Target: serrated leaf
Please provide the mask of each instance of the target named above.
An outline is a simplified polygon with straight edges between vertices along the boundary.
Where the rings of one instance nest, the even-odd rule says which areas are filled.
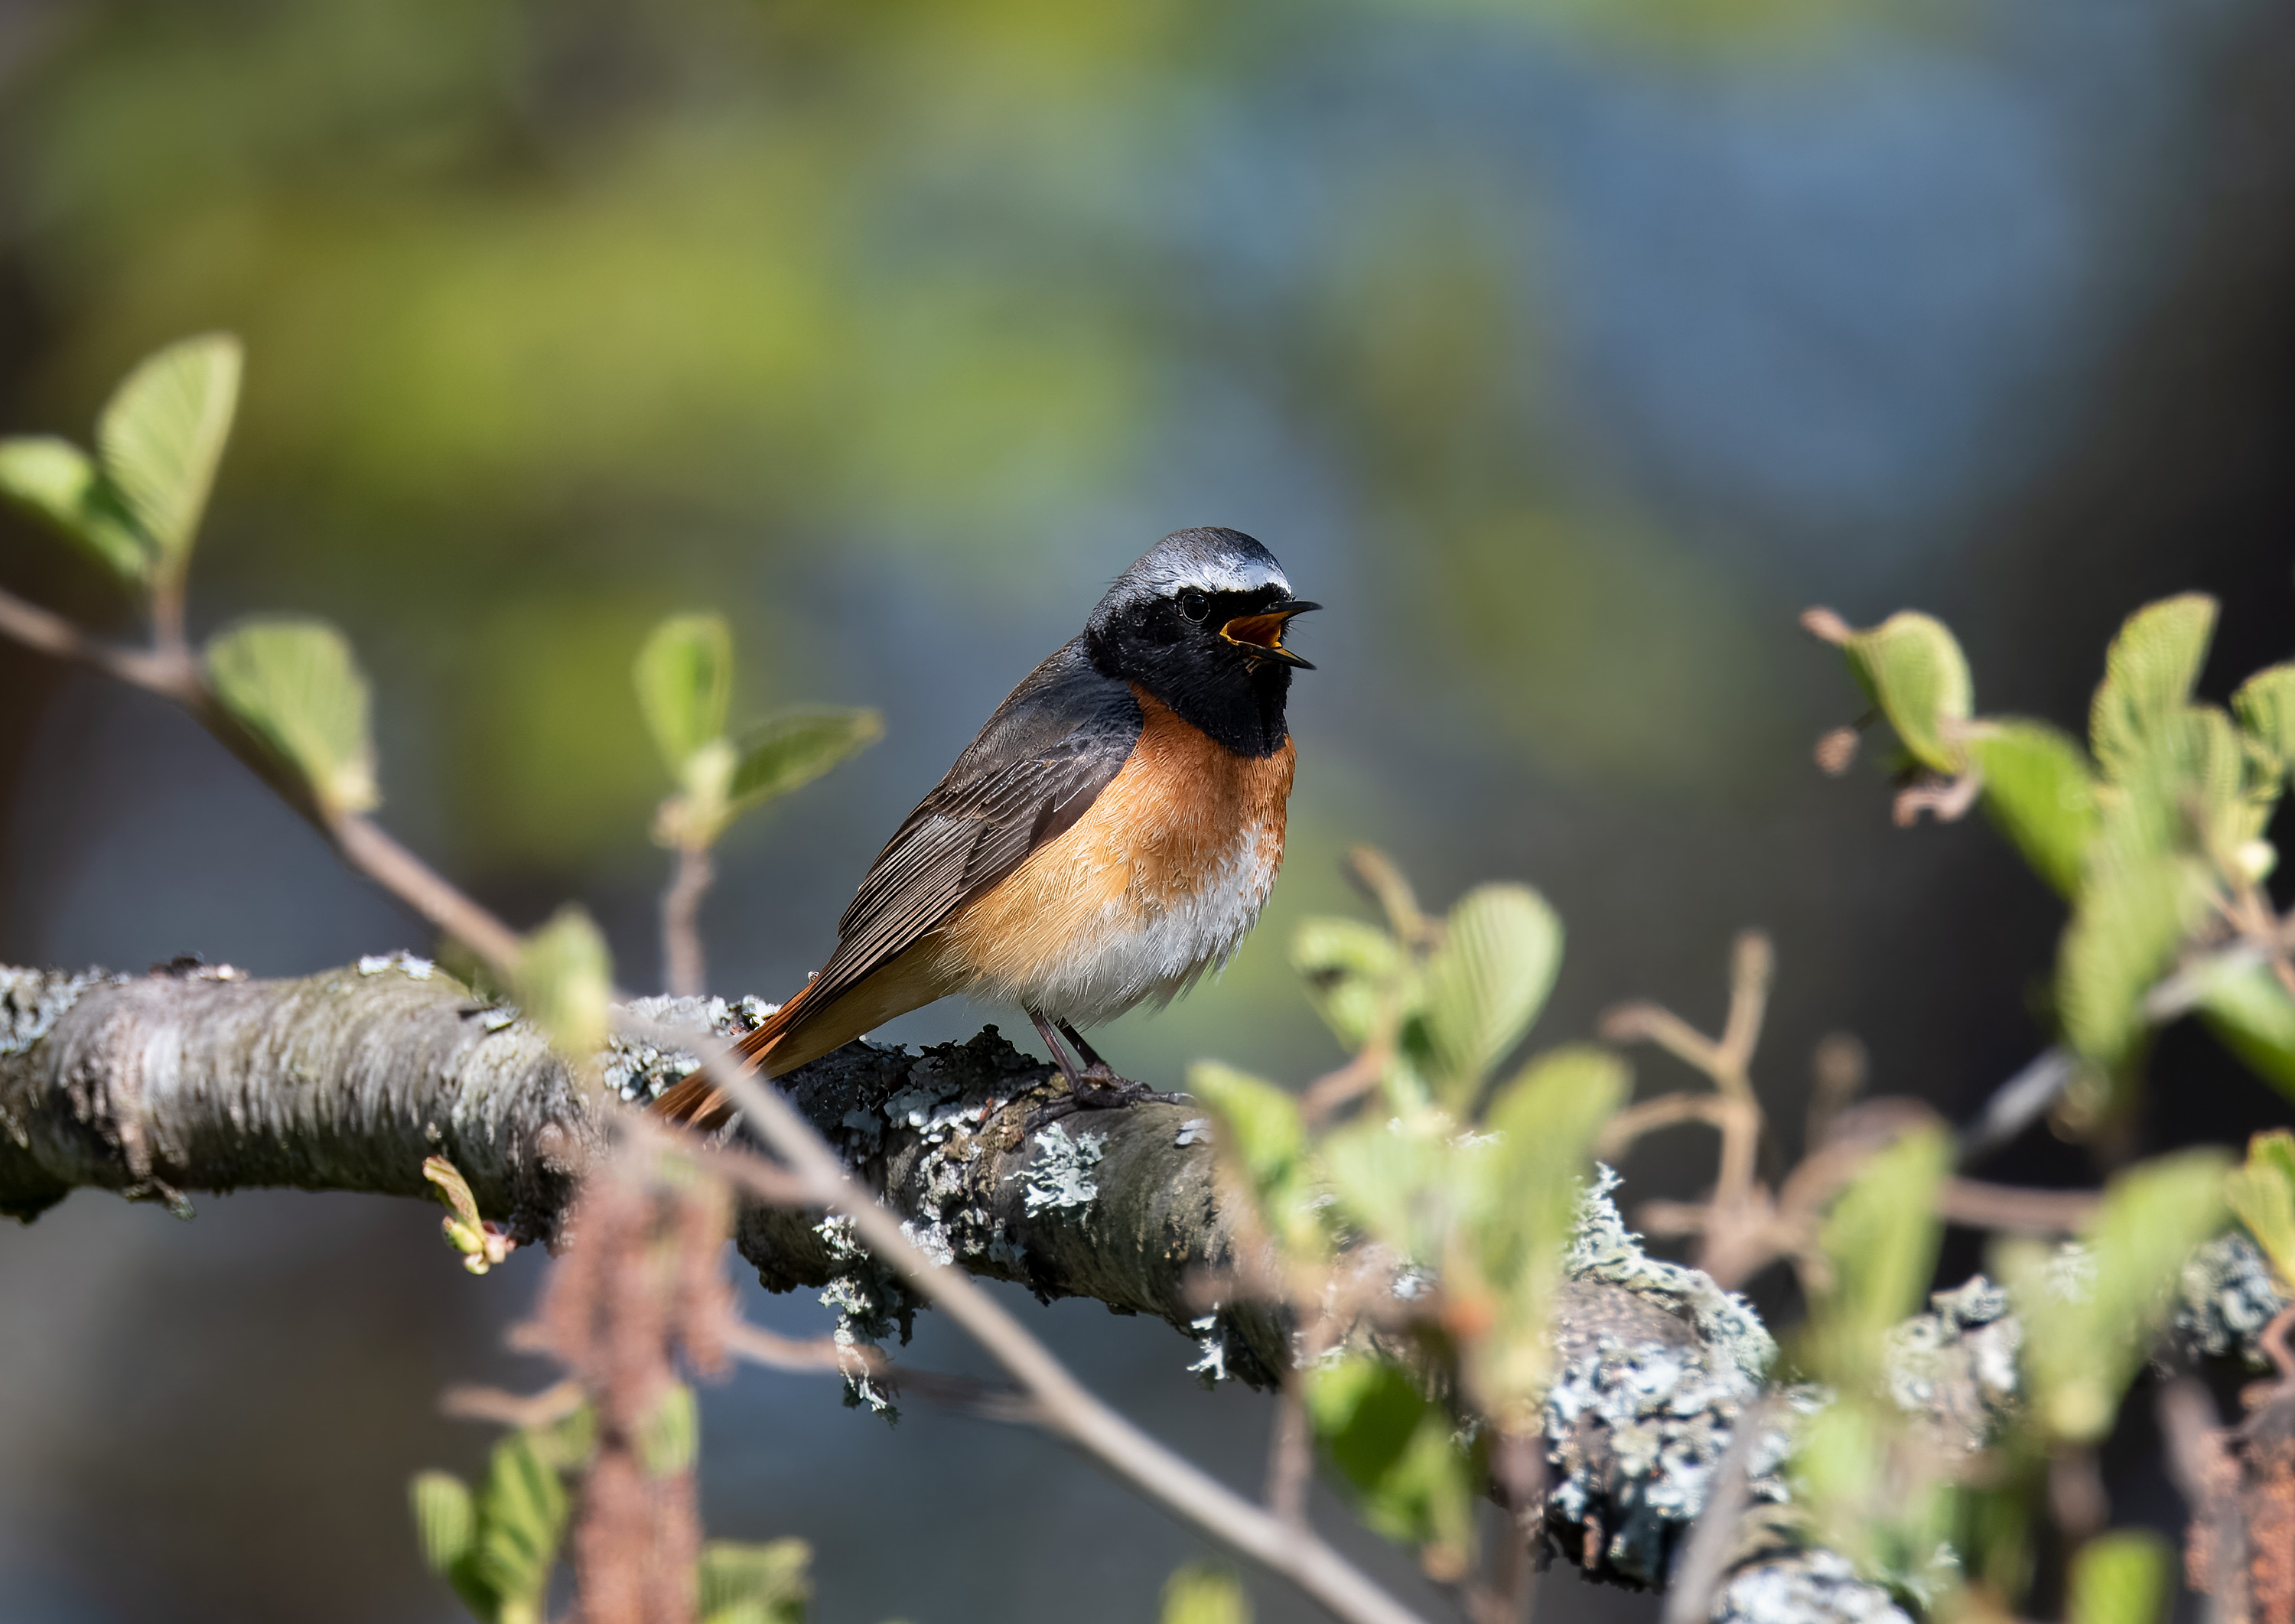
[[[2267,965],[2248,964],[2231,967],[2209,978],[2199,1000],[2199,1011],[2214,1034],[2257,1074],[2295,1098],[2295,1004]]]
[[[1972,743],[1975,763],[1983,774],[1985,809],[2044,880],[2068,899],[2078,892],[2083,861],[2099,827],[2094,771],[2086,755],[2072,739],[2043,723],[2018,720],[1993,722]]]
[[[98,421],[97,445],[102,469],[157,553],[156,573],[180,572],[190,551],[235,413],[242,363],[240,341],[227,334],[208,334],[171,344],[140,363],[115,391]]]
[[[2035,1420],[2048,1439],[2087,1444],[2109,1433],[2121,1395],[2144,1359],[2169,1306],[2171,1290],[2190,1252],[2220,1228],[2225,1215],[2224,1176],[2229,1158],[2211,1147],[2154,1158],[2120,1173],[2107,1186],[2098,1215],[2081,1238],[2081,1249],[2063,1258],[2040,1242],[2004,1240],[1995,1245],[1995,1272],[2014,1295],[2023,1328],[2022,1359]]]
[[[2107,1069],[2123,1058],[2144,1026],[2141,1000],[2166,969],[2185,934],[2195,899],[2184,864],[2172,856],[2093,863],[2060,949],[2056,976],[2058,1011],[2066,1041],[2083,1057]]]
[[[2172,1595],[2172,1554],[2166,1539],[2148,1530],[2121,1529],[2093,1537],[2081,1546],[2070,1562],[2065,1613],[2066,1624],[2160,1624]]]
[[[786,1538],[758,1544],[712,1541],[703,1546],[698,1571],[698,1603],[702,1624],[802,1624],[813,1589],[810,1574],[811,1547],[803,1538]]]
[[[478,1540],[470,1563],[475,1576],[503,1601],[537,1604],[544,1592],[566,1527],[569,1500],[561,1480],[524,1434],[513,1433],[494,1447],[487,1476],[477,1498]]]
[[[745,811],[803,787],[884,737],[882,714],[875,710],[820,708],[777,713],[745,733],[739,741],[727,797],[734,812]]]
[[[475,1538],[475,1514],[470,1490],[459,1478],[442,1471],[426,1471],[416,1474],[410,1484],[410,1499],[421,1551],[426,1567],[435,1574],[446,1577],[470,1550]]]
[[[2271,755],[2283,776],[2295,767],[2295,662],[2273,665],[2251,675],[2233,696],[2233,710],[2243,730]]]
[[[1246,1592],[1238,1578],[1229,1571],[1204,1564],[1188,1564],[1175,1571],[1163,1587],[1159,1624],[1252,1624],[1253,1612]]]
[[[1491,1068],[1518,1041],[1535,1018],[1552,986],[1560,962],[1563,932],[1558,918],[1538,893],[1520,885],[1487,885],[1468,893],[1449,913],[1441,946],[1424,967],[1424,1017],[1433,1063],[1432,1071],[1437,1095],[1457,1114],[1468,1110]]]
[[[657,748],[671,776],[682,781],[689,761],[706,746],[723,736],[732,686],[733,654],[731,630],[722,615],[697,614],[666,617],[652,630],[634,658],[632,673],[641,712]]]
[[[208,679],[217,698],[240,723],[299,773],[321,807],[330,813],[361,812],[378,805],[374,755],[369,730],[370,691],[347,640],[334,627],[315,619],[282,616],[246,620],[211,640],[205,651]]]
[[[0,494],[69,540],[123,583],[139,587],[149,580],[153,556],[120,498],[89,456],[67,441],[53,437],[29,437],[0,440]]]
[[[1866,1391],[1876,1388],[1887,1332],[1922,1307],[1933,1271],[1942,1228],[1935,1216],[1936,1193],[1952,1167],[1951,1137],[1939,1127],[1914,1130],[1870,1157],[1828,1211],[1819,1228],[1818,1245],[1828,1264],[1829,1282],[1813,1289],[1802,1355],[1813,1375],[1844,1388]]]
[[[2160,600],[2138,610],[2125,622],[2107,651],[2105,677],[2095,694],[2091,709],[2091,747],[2108,776],[2117,780],[2152,732],[2185,706],[2204,661],[2217,612],[2213,598],[2192,592]]]
[[[608,1028],[611,987],[610,958],[600,933],[583,909],[570,902],[525,940],[514,981],[519,1004],[563,1055],[586,1065],[604,1046]]]
[[[1376,1532],[1442,1554],[1436,1560],[1462,1568],[1471,1538],[1474,1502],[1467,1456],[1453,1443],[1451,1426],[1440,1409],[1427,1400],[1409,1375],[1387,1359],[1351,1354],[1303,1375],[1306,1408],[1318,1438],[1351,1489],[1362,1520]]]
[[[1306,981],[1309,1000],[1348,1051],[1360,1051],[1390,1014],[1398,1021],[1416,1008],[1416,984],[1408,973],[1408,957],[1398,941],[1385,930],[1355,918],[1318,916],[1303,920],[1295,930],[1291,946],[1292,964]]]
[[[1949,631],[1932,616],[1903,610],[1873,628],[1851,633],[1842,646],[1853,675],[1881,711],[1915,759],[1933,771],[1956,775],[1964,770],[1964,759],[1957,731],[1972,714],[1972,685],[1965,657]]]
[[[1551,1318],[1561,1277],[1561,1253],[1572,1233],[1594,1140],[1630,1092],[1630,1072],[1619,1056],[1589,1046],[1572,1046],[1542,1054],[1495,1093],[1483,1122],[1495,1139],[1462,1156],[1458,1175],[1463,1210],[1451,1255],[1442,1265],[1446,1293],[1457,1299],[1472,1291],[1486,1299],[1473,1317],[1486,1327],[1465,1351],[1467,1381],[1478,1408],[1510,1431],[1533,1426],[1531,1412],[1541,1400],[1552,1368]]]
[[[1450,1137],[1446,1118],[1432,1114],[1390,1121],[1381,1114],[1366,1113],[1322,1137],[1315,1156],[1344,1218],[1404,1258],[1421,1266],[1440,1267],[1443,1244],[1452,1231],[1467,1194],[1456,1177],[1462,1154]]]
[[[2283,1286],[2295,1288],[2295,1133],[2283,1128],[2252,1136],[2245,1163],[2226,1175],[2226,1194],[2234,1212],[2267,1257]]]
[[[1211,1109],[1219,1123],[1215,1141],[1220,1162],[1253,1197],[1269,1235],[1286,1254],[1297,1258],[1321,1254],[1325,1240],[1315,1210],[1315,1170],[1311,1161],[1305,1127],[1295,1099],[1271,1084],[1216,1062],[1201,1062],[1188,1067],[1187,1090]]]

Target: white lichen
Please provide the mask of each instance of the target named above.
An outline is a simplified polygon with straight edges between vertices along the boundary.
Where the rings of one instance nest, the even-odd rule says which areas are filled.
[[[1709,1615],[1712,1624],[1911,1624],[1907,1614],[1894,1604],[1885,1591],[1859,1579],[1850,1563],[1838,1554],[1820,1549],[1808,1549],[1749,1564],[1728,1577]]]
[[[25,1052],[48,1033],[85,992],[94,988],[121,983],[125,979],[94,968],[78,973],[62,973],[0,967],[0,1057]]]
[[[1203,1387],[1209,1389],[1231,1378],[1227,1361],[1227,1334],[1219,1309],[1215,1303],[1212,1312],[1188,1322],[1195,1334],[1199,1358],[1186,1367],[1189,1373],[1196,1375]]]
[[[1628,1229],[1611,1195],[1621,1181],[1614,1170],[1597,1163],[1596,1182],[1582,1193],[1572,1238],[1564,1258],[1564,1272],[1572,1277],[1617,1285],[1657,1301],[1674,1312],[1687,1314],[1703,1340],[1722,1350],[1731,1362],[1752,1377],[1763,1377],[1776,1357],[1776,1343],[1745,1298],[1721,1288],[1702,1271],[1646,1255],[1637,1234]]]
[[[2017,1354],[2021,1342],[2021,1323],[2012,1315],[2007,1293],[1979,1274],[1954,1290],[1932,1293],[1932,1310],[1897,1326],[1888,1334],[1883,1363],[1891,1397],[1901,1410],[1928,1418],[1947,1446],[1970,1455],[1983,1449],[2015,1408],[2018,1391]]]
[[[600,1065],[606,1084],[627,1103],[648,1102],[700,1067],[698,1055],[616,1032],[610,1036]],[[730,1004],[722,998],[676,998],[658,996],[633,1000],[627,1008],[633,1016],[661,1025],[705,1030],[720,1038],[736,1038],[755,1028],[777,1008],[751,996]]]
[[[1024,1206],[1030,1215],[1046,1209],[1063,1210],[1087,1207],[1098,1196],[1098,1187],[1091,1171],[1103,1157],[1106,1135],[1085,1132],[1070,1140],[1063,1126],[1055,1122],[1034,1137],[1035,1156],[1027,1167],[1010,1177],[1025,1179]]]
[[[357,972],[363,976],[372,976],[395,969],[417,981],[425,981],[430,978],[436,967],[431,960],[400,949],[387,954],[362,956],[356,962]]]
[[[2177,1346],[2191,1357],[2221,1357],[2235,1354],[2252,1368],[2263,1368],[2268,1362],[2256,1338],[2288,1304],[2263,1253],[2246,1235],[2235,1231],[2203,1245],[2186,1261],[2180,1273],[2172,1331]]]
[[[1213,1143],[1213,1126],[1209,1118],[1193,1117],[1181,1123],[1177,1132],[1174,1143],[1177,1147],[1188,1147],[1199,1144]]]

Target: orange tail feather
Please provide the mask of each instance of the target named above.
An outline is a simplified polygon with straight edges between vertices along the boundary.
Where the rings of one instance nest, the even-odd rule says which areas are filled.
[[[653,1100],[650,1109],[668,1122],[706,1131],[721,1125],[735,1111],[729,1098],[698,1071],[670,1086]],[[767,1061],[804,1014],[803,1006],[810,983],[737,1041],[736,1049],[749,1065],[768,1076],[775,1074]]]

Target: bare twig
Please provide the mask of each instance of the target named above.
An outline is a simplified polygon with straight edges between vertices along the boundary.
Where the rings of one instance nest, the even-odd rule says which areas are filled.
[[[1684,1122],[1699,1122],[1719,1128],[1733,1110],[1732,1103],[1719,1095],[1676,1092],[1638,1104],[1613,1116],[1602,1130],[1593,1155],[1600,1161],[1616,1161],[1648,1133]]]
[[[2187,1375],[2163,1383],[2156,1399],[2156,1415],[2165,1444],[2168,1466],[2191,1514],[2185,1553],[2189,1581],[2207,1598],[2206,1624],[2239,1624],[2247,1618],[2245,1533],[2239,1508],[2240,1472],[2226,1444],[2213,1400],[2202,1384]]]
[[[677,845],[673,878],[663,893],[660,907],[660,923],[666,991],[675,997],[701,997],[706,992],[705,951],[698,926],[698,908],[714,878],[714,861],[707,847],[685,840]]]
[[[778,1092],[764,1086],[720,1042],[625,1016],[622,1024],[633,1034],[698,1053],[713,1083],[734,1100],[748,1127],[808,1186],[813,1199],[846,1213],[870,1251],[918,1292],[934,1301],[1005,1368],[1041,1412],[1043,1426],[1074,1445],[1130,1486],[1210,1537],[1294,1582],[1336,1617],[1360,1624],[1409,1624],[1417,1616],[1309,1530],[1299,1530],[1237,1494],[1145,1433],[1090,1393],[1045,1347],[972,1280],[932,1261],[908,1238],[898,1218],[851,1183],[834,1151]]]
[[[2041,1235],[2077,1234],[2093,1220],[2102,1204],[2099,1192],[2022,1188],[1956,1178],[1947,1181],[1938,1192],[1937,1214],[1948,1221],[1976,1228]]]
[[[573,1415],[583,1404],[586,1396],[580,1383],[568,1378],[536,1394],[522,1395],[487,1386],[459,1385],[448,1388],[439,1398],[440,1412],[453,1418],[526,1429],[546,1426]]]
[[[1726,1571],[1736,1532],[1751,1500],[1750,1464],[1753,1449],[1769,1413],[1768,1401],[1749,1405],[1738,1418],[1736,1431],[1711,1477],[1706,1502],[1680,1551],[1668,1585],[1662,1624],[1699,1624],[1710,1615],[1712,1595]]]

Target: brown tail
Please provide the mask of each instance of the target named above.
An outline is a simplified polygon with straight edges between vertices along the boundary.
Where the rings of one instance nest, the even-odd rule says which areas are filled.
[[[728,1097],[710,1083],[705,1073],[696,1072],[664,1090],[653,1102],[651,1109],[666,1122],[706,1131],[721,1125],[735,1111]],[[810,983],[738,1041],[737,1049],[747,1065],[771,1078],[788,1067],[775,1068],[770,1057],[809,1011],[804,1007]]]

